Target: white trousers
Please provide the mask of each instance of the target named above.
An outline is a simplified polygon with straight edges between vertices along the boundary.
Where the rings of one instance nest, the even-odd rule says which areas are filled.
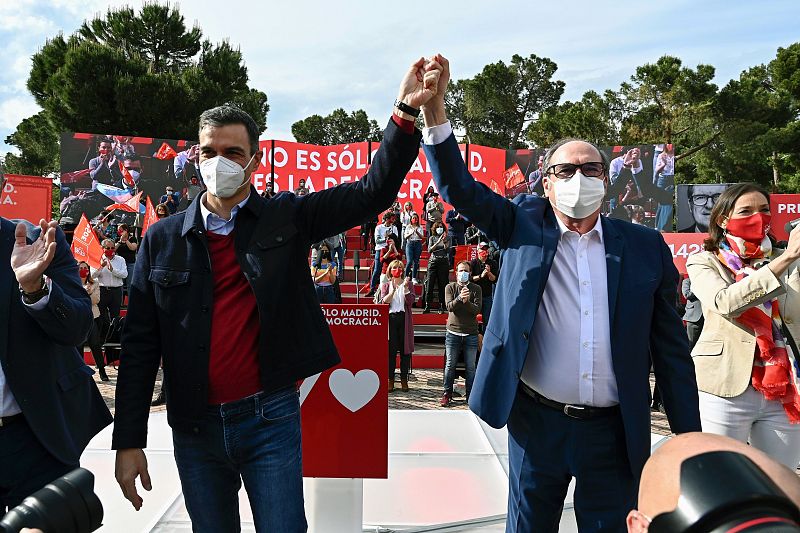
[[[727,436],[753,446],[794,471],[800,462],[800,424],[790,424],[788,417],[779,402],[766,400],[763,395],[750,385],[741,395],[731,398],[726,398],[699,391],[699,406],[703,432]]]

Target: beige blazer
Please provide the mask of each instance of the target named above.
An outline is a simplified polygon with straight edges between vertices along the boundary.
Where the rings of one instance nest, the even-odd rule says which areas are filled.
[[[691,353],[695,366],[699,390],[722,397],[734,397],[743,394],[750,382],[756,347],[755,335],[752,330],[738,324],[735,319],[747,309],[774,298],[778,299],[782,318],[793,339],[800,340],[800,272],[797,261],[778,279],[769,268],[764,267],[739,282],[735,282],[732,273],[722,265],[714,253],[706,251],[689,256],[687,263],[687,270],[691,281],[692,291],[700,301],[705,322],[699,339]]]

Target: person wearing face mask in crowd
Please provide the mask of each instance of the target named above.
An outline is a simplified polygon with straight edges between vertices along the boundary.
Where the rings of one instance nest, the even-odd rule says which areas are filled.
[[[165,194],[161,196],[159,200],[159,204],[165,205],[168,209],[170,215],[176,213],[181,199],[181,192],[175,192],[172,186],[168,185],[165,190]]]
[[[98,305],[100,301],[100,295],[99,284],[92,278],[90,268],[87,263],[82,261],[78,263],[78,272],[84,288],[91,299],[93,319],[92,326],[87,337],[86,343],[90,349],[100,377],[102,381],[110,381],[105,371],[105,361],[102,349],[100,313]]]
[[[446,288],[445,305],[448,312],[448,319],[446,325],[444,383],[444,391],[440,401],[441,406],[446,407],[450,405],[453,394],[453,389],[459,356],[463,354],[466,376],[465,382],[467,401],[469,399],[473,384],[475,374],[478,345],[478,328],[477,315],[481,312],[482,304],[482,291],[480,286],[470,281],[471,269],[469,262],[463,261],[456,266],[456,281],[448,284]]]
[[[103,326],[101,335],[104,337],[113,321],[120,316],[120,312],[123,299],[123,286],[128,275],[126,260],[121,256],[116,254],[116,245],[112,239],[104,239],[101,244],[103,248],[103,255],[100,262],[100,268],[93,271],[91,275],[93,279],[98,280],[100,288],[100,299],[98,305]]]
[[[434,286],[438,287],[439,314],[444,313],[445,288],[448,282],[450,266],[449,263],[449,256],[450,240],[446,233],[444,225],[440,220],[432,224],[430,228],[430,236],[428,240],[428,248],[429,256],[427,268],[427,275],[425,283],[425,302],[424,313],[430,313],[434,290]]]
[[[115,245],[116,249],[116,254],[122,257],[125,261],[128,274],[126,278],[125,286],[126,292],[129,292],[131,280],[136,258],[136,252],[138,248],[138,241],[135,236],[131,233],[128,224],[119,224],[117,229],[118,239]]]
[[[381,283],[385,282],[388,278],[388,268],[391,263],[396,260],[403,261],[405,258],[402,250],[399,245],[400,239],[396,234],[389,234],[387,238],[387,246],[382,250],[380,255],[382,268]]]
[[[331,253],[327,245],[322,245],[319,250],[319,256],[315,264],[311,269],[311,274],[313,278],[318,299],[320,304],[331,304],[335,303],[334,285],[337,278],[337,267],[332,258]]]
[[[497,262],[489,257],[489,245],[486,241],[478,243],[477,258],[470,262],[471,274],[471,281],[481,287],[482,295],[482,305],[481,309],[482,321],[484,327],[488,322],[490,317],[493,298],[493,292],[494,286],[497,280],[498,270]]]
[[[409,223],[404,227],[404,235],[407,264],[406,276],[412,276],[415,284],[419,283],[418,278],[418,274],[422,249],[422,243],[424,239],[424,231],[421,226],[418,214],[412,213]]]
[[[791,231],[786,250],[776,249],[769,233],[771,218],[769,195],[761,186],[751,183],[740,183],[730,187],[722,193],[712,209],[705,251],[691,256],[686,263],[692,291],[701,304],[704,317],[703,329],[692,351],[700,393],[700,409],[703,431],[727,436],[752,445],[793,470],[800,464],[800,391],[797,340],[800,336],[800,264],[800,228]]]
[[[167,218],[170,214],[169,209],[165,204],[161,203],[156,206],[155,210],[157,219]]]
[[[138,511],[143,504],[136,480],[148,491],[152,487],[145,454],[149,405],[162,354],[168,421],[172,430],[176,463],[186,506],[194,531],[240,531],[238,495],[242,482],[248,495],[256,532],[304,532],[307,528],[304,510],[298,382],[341,362],[307,270],[311,244],[348,229],[390,207],[418,154],[420,135],[414,126],[415,113],[434,93],[441,68],[426,68],[422,57],[405,72],[392,118],[367,173],[359,180],[305,195],[279,194],[267,201],[259,196],[250,179],[263,156],[258,139],[260,130],[253,118],[237,107],[221,106],[202,112],[199,122],[199,167],[207,190],[185,210],[152,225],[141,242],[122,341],[123,353],[118,377],[112,447],[117,450],[116,477],[124,495]]]
[[[509,493],[506,532],[556,531],[570,480],[575,477],[575,508],[580,531],[624,532],[626,512],[635,506],[637,481],[650,450],[650,365],[652,360],[672,432],[700,431],[696,378],[683,326],[674,306],[679,277],[667,245],[657,231],[599,215],[608,187],[608,163],[594,144],[570,138],[556,142],[548,151],[543,162],[543,198],[522,194],[510,202],[473,178],[465,166],[445,111],[444,94],[450,74],[447,60],[437,54],[436,61],[444,67],[437,96],[424,106],[424,149],[442,197],[503,249],[503,263],[469,402],[471,409],[494,428],[508,427]]]
[[[390,263],[388,268],[389,278],[379,287],[379,302],[390,306],[389,311],[389,370],[388,391],[393,393],[396,373],[396,359],[399,353],[401,366],[401,390],[405,392],[409,391],[408,379],[411,363],[411,355],[414,350],[414,341],[413,318],[411,307],[414,302],[413,282],[409,276],[403,279],[404,267],[402,260],[395,260]]]

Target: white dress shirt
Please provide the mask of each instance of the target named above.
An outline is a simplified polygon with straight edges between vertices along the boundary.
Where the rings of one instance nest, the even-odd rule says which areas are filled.
[[[537,313],[521,378],[524,383],[545,397],[563,403],[603,407],[618,404],[618,390],[611,355],[606,262],[601,221],[600,216],[593,229],[583,235],[570,230],[556,217],[560,233],[560,239]]]
[[[115,254],[111,260],[111,266],[114,270],[111,270],[105,266],[102,266],[98,269],[91,268],[91,272],[92,278],[98,280],[101,287],[110,288],[115,288],[122,287],[128,274],[127,269],[127,265],[123,257]]]
[[[396,288],[395,292],[390,302],[390,307],[389,312],[392,313],[401,312],[405,311],[405,299],[406,291],[404,285]],[[388,283],[394,283],[391,279]],[[391,291],[391,286],[389,288]]]

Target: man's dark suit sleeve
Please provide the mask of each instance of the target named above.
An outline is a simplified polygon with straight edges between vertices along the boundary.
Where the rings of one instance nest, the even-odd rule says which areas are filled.
[[[507,246],[514,227],[515,205],[503,197],[493,192],[485,185],[475,180],[468,171],[461,156],[455,137],[451,134],[445,141],[436,145],[425,145],[424,149],[435,181],[442,197],[467,219],[503,248]]]
[[[78,274],[77,265],[61,228],[56,228],[56,250],[53,260],[44,273],[51,281],[48,303],[40,310],[25,306],[26,310],[52,341],[65,346],[80,346],[87,336],[93,320],[91,300],[82,285]],[[37,233],[33,238],[39,238]]]
[[[698,392],[694,365],[690,355],[687,336],[675,306],[679,275],[673,263],[670,251],[660,234],[657,237],[661,256],[662,268],[662,278],[654,296],[654,307],[651,330],[650,347],[656,380],[672,431],[678,433],[701,431],[698,401]]]
[[[112,440],[112,449],[139,448],[146,448],[147,432],[147,422],[152,394],[160,360],[161,350],[158,315],[153,288],[149,281],[150,267],[150,244],[155,232],[152,228],[142,240],[137,257],[130,290],[128,313],[128,317],[144,317],[138,320],[126,320],[121,341],[124,348],[124,355],[120,366],[115,398],[115,416],[116,420]]]
[[[356,182],[343,184],[298,198],[298,208],[297,223],[308,235],[310,242],[316,242],[335,234],[343,232],[377,216],[380,212],[388,208],[396,198],[403,181],[411,166],[418,155],[421,133],[416,130],[413,135],[403,132],[391,119],[384,133],[384,138],[374,158],[366,175]]]

